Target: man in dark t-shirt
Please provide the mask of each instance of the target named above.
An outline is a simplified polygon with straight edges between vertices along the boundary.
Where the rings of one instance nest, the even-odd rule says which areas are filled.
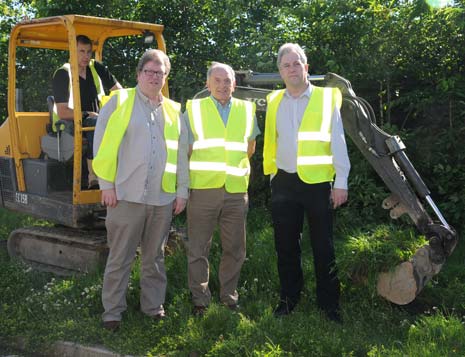
[[[122,87],[104,64],[91,59],[92,55],[92,41],[86,36],[80,35],[76,37],[79,72],[79,85],[80,91],[81,109],[83,113],[83,126],[95,126],[95,120],[99,112],[101,96],[105,95],[105,91],[109,91],[122,88]],[[53,78],[53,93],[56,105],[56,113],[61,120],[73,120],[74,115],[72,93],[70,65],[67,63],[56,71]],[[93,130],[85,133],[90,149],[86,151],[87,164],[89,173],[88,182],[89,188],[98,188],[98,183],[97,178],[92,169],[92,164]]]

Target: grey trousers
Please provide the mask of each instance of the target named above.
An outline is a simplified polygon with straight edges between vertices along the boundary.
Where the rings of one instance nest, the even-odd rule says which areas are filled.
[[[169,231],[172,215],[172,204],[161,206],[148,205],[123,201],[118,201],[116,208],[108,208],[106,222],[108,244],[110,249],[105,269],[102,293],[102,303],[105,310],[102,317],[104,321],[120,321],[122,312],[127,309],[126,294],[132,265],[138,245],[141,245],[141,271],[140,286],[141,290],[140,301],[141,311],[151,317],[163,311],[167,281],[164,263],[164,250]]]
[[[221,302],[228,305],[237,303],[238,298],[237,287],[241,269],[246,256],[246,217],[248,209],[248,198],[247,193],[227,193],[223,187],[218,189],[195,189],[191,191],[187,206],[188,232],[187,254],[188,258],[188,280],[189,288],[192,294],[193,304],[197,306],[207,306],[211,299],[211,293],[208,286],[209,278],[209,263],[208,258],[214,231],[218,223],[220,230],[222,255],[219,267],[220,297]]]

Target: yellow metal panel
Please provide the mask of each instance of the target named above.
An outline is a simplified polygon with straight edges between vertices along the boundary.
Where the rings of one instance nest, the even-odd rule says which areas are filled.
[[[39,48],[45,48],[59,50],[66,50],[68,49],[68,45],[67,43],[55,41],[38,40],[20,39],[22,40],[18,40],[17,45],[18,47]]]
[[[12,153],[10,135],[9,119],[7,118],[2,124],[0,127],[0,157],[12,157]]]
[[[39,158],[41,151],[41,147],[40,138],[46,134],[46,125],[49,121],[49,112],[16,112],[16,116],[18,124],[19,138],[20,136],[19,147],[19,154],[21,158]]]
[[[83,204],[100,203],[101,201],[101,191],[97,190],[86,190],[82,191],[76,192],[74,194],[73,200],[73,204]]]

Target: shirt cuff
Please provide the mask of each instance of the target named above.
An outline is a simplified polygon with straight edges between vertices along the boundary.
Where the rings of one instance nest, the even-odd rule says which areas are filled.
[[[110,182],[100,178],[98,178],[100,190],[106,190],[115,188],[115,186],[113,182]]]
[[[186,187],[178,187],[177,189],[176,196],[180,198],[186,199],[187,200],[189,196],[188,188]]]
[[[345,177],[336,176],[333,186],[333,188],[343,189],[347,190],[348,188],[348,179],[349,178]]]

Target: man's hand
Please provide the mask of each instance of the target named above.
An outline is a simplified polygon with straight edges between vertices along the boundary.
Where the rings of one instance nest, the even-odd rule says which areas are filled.
[[[87,111],[88,115],[88,117],[92,117],[96,118],[98,117],[98,113],[97,112],[93,112]]]
[[[173,204],[173,211],[174,215],[178,215],[179,214],[185,209],[187,201],[186,199],[178,197],[177,196]]]
[[[331,192],[331,199],[333,204],[333,208],[336,208],[343,204],[347,201],[348,197],[348,190],[345,189],[333,188]]]
[[[106,206],[114,208],[117,204],[117,200],[115,188],[110,189],[102,190],[101,199],[101,204]]]

